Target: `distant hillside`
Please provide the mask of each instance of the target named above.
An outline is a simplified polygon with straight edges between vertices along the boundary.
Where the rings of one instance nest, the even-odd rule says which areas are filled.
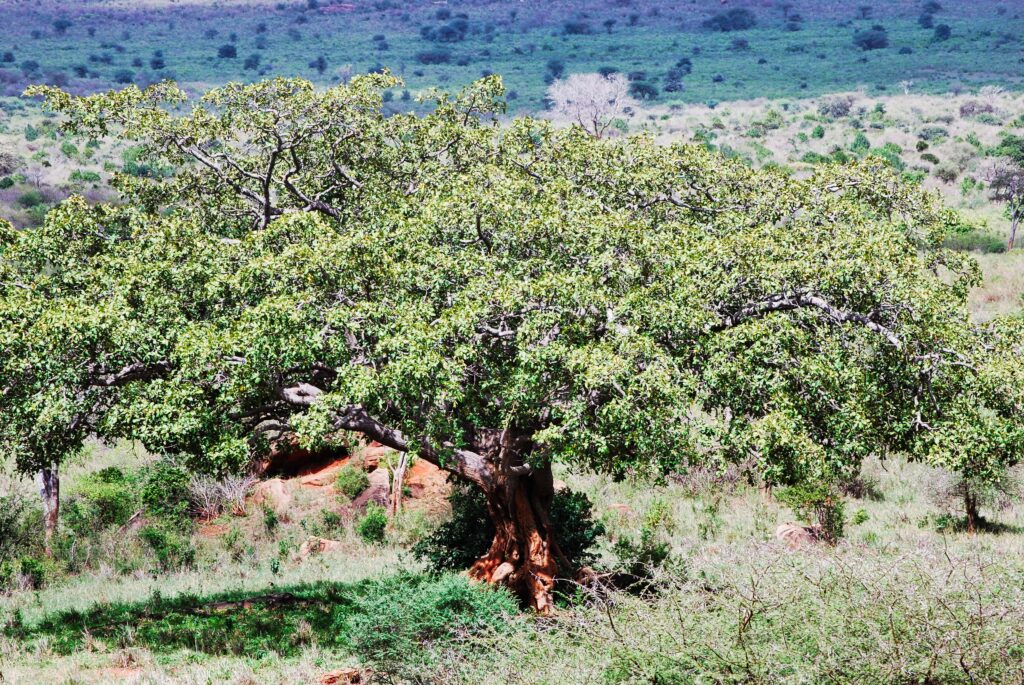
[[[560,74],[605,69],[629,74],[638,95],[663,103],[813,95],[862,87],[872,94],[895,92],[903,80],[914,80],[917,92],[940,92],[992,83],[1020,90],[1024,47],[1018,27],[1024,10],[1019,2],[979,0],[970,3],[905,1],[848,3],[813,0],[720,1],[610,0],[535,3],[486,1],[306,0],[301,2],[169,0],[83,0],[76,2],[7,0],[0,11],[6,32],[0,37],[0,94],[18,95],[28,82],[58,83],[79,92],[172,78],[198,86],[271,75],[301,75],[327,84],[353,73],[387,67],[403,76],[411,92],[436,84],[450,88],[495,71],[505,75],[515,109],[534,110],[541,106],[547,81]]]

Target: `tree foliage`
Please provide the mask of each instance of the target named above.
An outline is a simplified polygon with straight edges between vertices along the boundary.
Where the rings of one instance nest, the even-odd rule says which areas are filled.
[[[934,195],[904,183],[879,159],[821,167],[804,180],[770,169],[754,170],[694,145],[659,145],[646,136],[606,140],[525,117],[501,124],[501,81],[489,76],[454,96],[436,93],[430,114],[384,116],[381,93],[399,81],[378,73],[321,92],[297,78],[217,88],[193,104],[171,83],[79,98],[48,87],[32,90],[66,118],[66,131],[97,137],[116,134],[139,142],[143,158],[172,175],[116,178],[124,203],[92,206],[75,197],[54,209],[40,229],[2,232],[0,310],[2,443],[26,470],[75,454],[87,435],[140,438],[149,448],[216,471],[240,466],[285,430],[312,442],[352,429],[446,467],[487,492],[522,481],[537,513],[550,506],[550,463],[555,460],[614,474],[752,456],[769,482],[829,481],[852,471],[867,454],[898,450],[950,469],[993,476],[1021,455],[1019,322],[1009,319],[978,327],[969,322],[965,298],[980,276],[971,258],[940,247],[960,221]]]

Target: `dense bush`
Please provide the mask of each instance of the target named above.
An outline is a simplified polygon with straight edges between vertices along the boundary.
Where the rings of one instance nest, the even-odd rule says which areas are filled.
[[[188,517],[190,505],[190,488],[191,474],[184,468],[166,460],[162,460],[149,467],[145,474],[141,497],[147,515],[174,520],[183,520]]]
[[[659,92],[656,86],[644,81],[635,81],[630,83],[628,91],[631,96],[641,100],[652,100],[658,97]]]
[[[938,126],[927,126],[919,130],[918,137],[922,140],[932,142],[949,136],[949,132],[946,128]]]
[[[235,45],[229,44],[224,44],[218,48],[218,52],[217,54],[219,58],[237,58],[237,50]]]
[[[951,235],[945,239],[944,246],[951,249],[983,253],[1004,253],[1007,248],[1007,242],[1005,238],[990,232],[973,230],[968,232]]]
[[[67,499],[63,512],[64,524],[79,535],[90,535],[105,527],[123,525],[141,506],[137,479],[133,476],[127,476],[119,468],[111,467],[85,477]]]
[[[888,47],[889,42],[886,30],[883,27],[877,26],[871,29],[858,31],[854,34],[853,43],[864,51],[880,49]]]
[[[0,497],[0,563],[12,562],[19,556],[34,548],[41,538],[41,516],[37,509],[33,508],[26,499],[18,494],[11,494]]]
[[[349,500],[354,499],[369,486],[369,478],[365,471],[350,463],[340,469],[335,480],[335,488],[341,496]]]
[[[157,524],[143,527],[139,531],[139,538],[147,544],[155,556],[159,571],[164,572],[174,571],[191,566],[194,562],[196,551],[189,536],[166,524]]]
[[[452,56],[450,51],[443,49],[432,49],[415,53],[415,60],[421,64],[429,65],[444,64],[450,63]]]
[[[835,97],[827,98],[820,102],[818,106],[818,110],[819,114],[835,119],[847,116],[851,110],[854,101],[848,96],[837,96]]]
[[[823,539],[833,544],[843,537],[845,520],[843,497],[829,485],[807,483],[783,488],[778,491],[777,498],[783,504],[790,507],[800,520],[816,527]]]
[[[46,201],[44,195],[39,190],[31,189],[21,194],[16,200],[17,204],[26,209],[32,208],[43,205]]]
[[[386,510],[378,504],[371,502],[367,507],[363,515],[356,524],[356,531],[364,542],[371,544],[378,544],[383,542],[385,538],[385,533],[388,521]]]
[[[712,30],[726,32],[744,30],[751,28],[756,25],[756,17],[749,9],[743,8],[734,8],[717,14],[702,23],[704,27]]]
[[[432,668],[440,664],[445,651],[464,636],[476,634],[504,634],[517,627],[515,619],[518,609],[516,601],[507,591],[471,585],[463,576],[443,575],[436,579],[421,575],[406,574],[382,581],[381,586],[357,600],[355,613],[335,628],[340,635],[348,635],[352,649],[386,682],[428,682],[424,677]]]

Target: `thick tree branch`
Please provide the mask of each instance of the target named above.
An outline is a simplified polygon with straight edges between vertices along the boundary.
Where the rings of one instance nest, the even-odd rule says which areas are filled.
[[[747,320],[762,317],[770,313],[808,308],[820,310],[836,323],[856,323],[882,336],[896,349],[902,349],[904,343],[895,332],[875,321],[868,315],[842,310],[834,306],[823,297],[812,293],[792,293],[773,295],[761,301],[750,304],[733,313],[723,317],[721,321],[710,329],[714,332],[722,331],[734,327]]]
[[[132,363],[124,367],[119,371],[110,373],[101,372],[87,381],[89,386],[112,387],[122,386],[135,381],[151,380],[166,376],[172,369],[170,362],[160,361],[152,364],[148,364],[141,362]]]

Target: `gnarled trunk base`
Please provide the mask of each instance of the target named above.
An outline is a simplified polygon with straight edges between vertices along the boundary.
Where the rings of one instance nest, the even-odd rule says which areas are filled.
[[[553,482],[549,468],[525,477],[511,477],[486,493],[489,512],[496,529],[495,537],[487,553],[475,562],[469,571],[469,576],[474,579],[508,587],[525,603],[540,613],[549,613],[553,607],[552,597],[557,569],[558,548],[553,536],[548,515],[553,491]]]

